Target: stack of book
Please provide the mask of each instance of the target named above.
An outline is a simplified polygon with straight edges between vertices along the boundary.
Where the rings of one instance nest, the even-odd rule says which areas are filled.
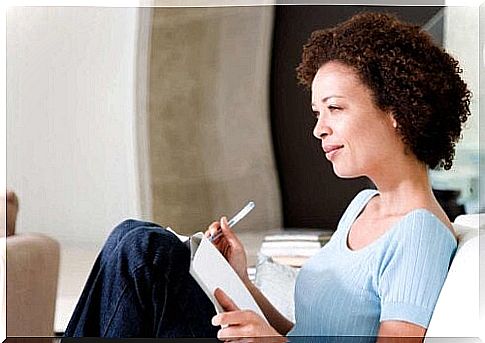
[[[334,232],[333,230],[315,230],[298,229],[294,230],[287,230],[277,233],[265,235],[261,247],[260,253],[270,257],[276,262],[281,264],[288,265],[295,267],[299,267],[310,257],[320,250],[320,248],[328,242]]]

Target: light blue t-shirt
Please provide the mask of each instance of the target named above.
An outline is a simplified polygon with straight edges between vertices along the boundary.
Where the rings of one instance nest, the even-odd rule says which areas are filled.
[[[344,213],[332,238],[319,252],[305,263],[298,275],[295,288],[295,325],[287,336],[377,336],[380,321],[395,320],[405,321],[427,327],[458,244],[451,231],[434,215],[429,210],[417,209],[411,211],[373,242],[362,248],[354,251],[348,248],[347,239],[350,227],[372,197],[379,193],[375,190],[364,190],[355,197]]]

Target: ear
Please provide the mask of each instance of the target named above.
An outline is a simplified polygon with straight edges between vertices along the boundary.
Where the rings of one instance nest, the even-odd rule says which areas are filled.
[[[397,120],[395,118],[393,113],[391,112],[388,113],[388,114],[391,126],[396,129],[398,126]]]

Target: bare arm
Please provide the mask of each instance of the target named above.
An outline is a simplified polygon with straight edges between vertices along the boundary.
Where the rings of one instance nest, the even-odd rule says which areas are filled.
[[[403,321],[383,321],[380,325],[378,335],[377,343],[422,343],[426,332],[425,328],[418,325]]]
[[[290,331],[294,324],[279,312],[261,292],[251,281],[248,280],[244,282],[246,286],[258,304],[272,327],[282,335],[286,335]]]

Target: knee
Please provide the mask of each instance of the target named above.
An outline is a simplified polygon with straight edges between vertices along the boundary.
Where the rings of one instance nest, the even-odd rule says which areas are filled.
[[[188,247],[184,244],[172,233],[160,227],[156,228],[140,227],[131,231],[125,235],[118,245],[118,258],[127,261],[131,268],[136,269],[140,265],[144,264],[156,266],[164,266],[175,263],[181,266],[189,265],[190,259],[190,253]]]
[[[142,228],[146,229],[156,227],[161,230],[160,226],[154,223],[146,222],[141,221],[132,219],[127,219],[129,220],[125,220],[115,227],[113,229],[107,238],[100,253],[100,257],[102,260],[109,259],[123,241],[129,234]]]
[[[162,228],[159,225],[151,222],[147,222],[133,219],[127,219],[122,222],[115,227],[113,229],[109,235],[106,244],[108,245],[112,245],[116,246],[127,234],[142,227],[155,227]]]

